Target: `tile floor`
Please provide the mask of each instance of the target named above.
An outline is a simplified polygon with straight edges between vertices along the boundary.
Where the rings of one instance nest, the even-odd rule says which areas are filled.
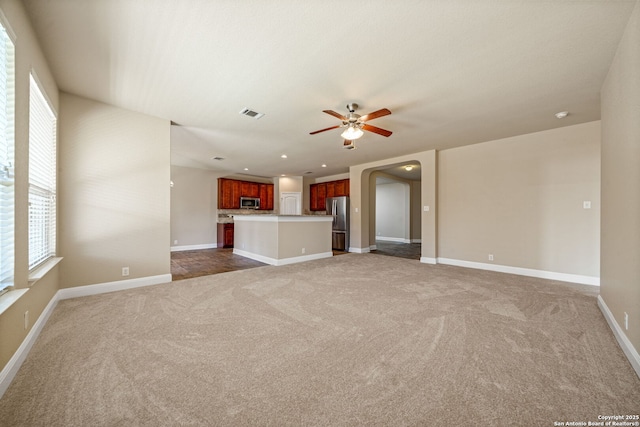
[[[196,277],[263,266],[267,264],[234,254],[232,248],[217,248],[211,249],[171,252],[171,272],[173,281]],[[419,243],[408,244],[384,241],[376,241],[377,250],[371,252],[375,254],[400,257],[419,260],[421,247]],[[334,256],[348,253],[340,251],[333,251]]]

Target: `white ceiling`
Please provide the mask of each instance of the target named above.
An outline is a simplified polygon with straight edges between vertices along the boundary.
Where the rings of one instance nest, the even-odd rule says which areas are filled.
[[[281,174],[323,176],[346,172],[349,166],[432,149],[443,149],[600,119],[599,92],[635,1],[587,0],[524,1],[472,0],[447,1],[329,0],[315,2],[290,0],[23,0],[61,90],[172,121],[172,164],[269,177]],[[337,119],[321,112],[327,108],[345,115],[348,102],[358,102],[362,114],[386,107],[394,113],[368,123],[394,132],[389,139],[369,132],[356,142],[358,150],[344,150],[339,128],[312,136],[309,132],[340,124]],[[238,114],[244,106],[265,114],[259,121]],[[556,120],[554,112],[570,110],[568,118]]]

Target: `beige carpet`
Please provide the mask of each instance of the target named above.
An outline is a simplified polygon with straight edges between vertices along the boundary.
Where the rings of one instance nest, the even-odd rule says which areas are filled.
[[[640,413],[640,382],[616,342],[597,306],[595,289],[511,275],[445,266],[430,266],[414,261],[370,254],[352,254],[283,267],[264,267],[60,302],[0,404],[0,424],[4,426],[122,426],[297,425],[554,426],[554,422],[597,421],[599,415]]]

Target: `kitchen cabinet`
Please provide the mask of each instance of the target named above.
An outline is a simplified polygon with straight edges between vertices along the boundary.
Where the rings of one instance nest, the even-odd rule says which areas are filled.
[[[222,178],[218,178],[218,209],[240,209],[241,185],[241,181]]]
[[[218,248],[234,248],[234,223],[218,223],[217,228],[217,244]]]
[[[324,211],[326,206],[327,188],[326,183],[320,183],[316,184],[310,184],[310,211]]]
[[[240,209],[240,197],[260,198],[260,210],[273,210],[274,206],[274,184],[267,184],[223,178],[218,178],[218,209]]]
[[[336,181],[326,182],[326,197],[335,197],[336,195],[335,188],[336,190],[336,184],[335,186]]]
[[[274,184],[259,184],[260,210],[274,210]]]
[[[259,184],[255,182],[240,181],[241,188],[241,192],[240,196],[243,197],[259,198],[260,197],[259,188]]]
[[[349,196],[349,179],[342,179],[344,180],[340,180],[334,181],[335,194],[336,195],[332,196],[327,195],[327,197],[332,197]]]
[[[349,196],[349,179],[342,179],[344,180],[329,181],[329,182],[313,184],[310,185],[310,211],[325,211],[326,207],[326,197],[334,197]]]

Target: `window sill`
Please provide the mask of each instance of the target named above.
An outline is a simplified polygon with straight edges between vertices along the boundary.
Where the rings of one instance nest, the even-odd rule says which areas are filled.
[[[28,281],[30,287],[36,282],[41,279],[59,263],[63,258],[61,257],[54,257],[49,259],[35,269],[29,273]]]
[[[24,289],[12,290],[7,292],[0,296],[0,315],[3,313],[14,303],[23,295],[28,291],[28,287]]]

